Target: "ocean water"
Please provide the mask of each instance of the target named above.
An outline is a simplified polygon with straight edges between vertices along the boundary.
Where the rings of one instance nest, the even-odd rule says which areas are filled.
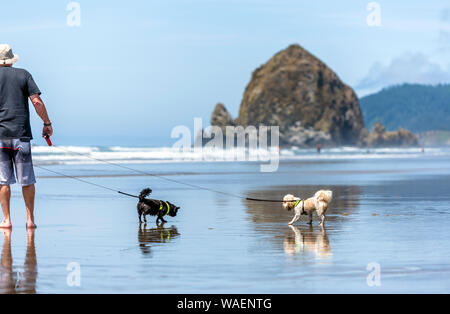
[[[25,211],[19,188],[14,185],[12,196],[13,232],[3,231],[0,292],[5,293],[122,293],[323,293],[450,292],[450,228],[450,167],[449,150],[445,148],[427,148],[423,154],[420,149],[381,149],[368,151],[352,148],[325,150],[319,155],[313,150],[281,150],[280,164],[276,172],[268,173],[260,172],[260,161],[222,161],[219,151],[217,160],[207,159],[193,151],[185,155],[171,148],[89,147],[64,147],[65,152],[56,152],[53,148],[34,146],[34,164],[62,173],[78,176],[90,182],[134,194],[147,186],[153,189],[152,197],[169,201],[182,207],[177,217],[168,217],[165,225],[156,226],[154,217],[148,217],[148,225],[139,225],[135,199],[48,172],[37,167],[36,232],[28,232],[25,228]],[[317,217],[310,227],[303,218],[293,227],[288,226],[292,213],[281,209],[281,204],[246,201],[244,197],[280,199],[288,192],[305,199],[321,188],[333,189],[334,197],[327,215],[325,228],[319,227]],[[223,193],[202,190],[156,177],[143,175],[142,172],[164,175],[173,180],[206,187]],[[128,169],[87,159],[78,153],[115,162],[140,171],[136,173]]]
[[[96,159],[119,163],[168,163],[237,161],[266,161],[273,157],[282,160],[337,160],[360,159],[388,159],[432,157],[450,157],[450,148],[427,148],[424,154],[420,148],[381,148],[371,149],[352,147],[346,147],[323,149],[319,155],[315,149],[288,148],[279,150],[275,149],[223,149],[191,148],[186,150],[170,147],[133,147],[111,146],[58,146],[54,147],[42,146],[33,146],[33,157],[36,164],[94,164],[103,162]],[[238,159],[241,155],[245,158]]]

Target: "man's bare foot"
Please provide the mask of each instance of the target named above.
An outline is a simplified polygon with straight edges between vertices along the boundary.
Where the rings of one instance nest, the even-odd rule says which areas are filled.
[[[0,224],[0,228],[12,228],[12,225],[10,220],[8,219],[3,219],[1,223]]]
[[[34,222],[30,221],[28,221],[26,225],[26,228],[29,229],[33,229],[37,228],[36,224]]]

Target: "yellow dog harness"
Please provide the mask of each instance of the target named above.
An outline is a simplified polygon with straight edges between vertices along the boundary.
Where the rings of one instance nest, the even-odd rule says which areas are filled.
[[[167,207],[167,212],[162,216],[168,215],[170,210],[170,208],[169,204],[165,201],[164,203],[165,203]],[[159,210],[162,211],[163,209],[163,203],[161,200],[160,203],[161,201]]]
[[[297,207],[297,206],[301,201],[302,203],[301,215],[307,215],[307,214],[304,210],[304,200],[300,200],[302,199],[298,200],[295,202],[294,208]]]

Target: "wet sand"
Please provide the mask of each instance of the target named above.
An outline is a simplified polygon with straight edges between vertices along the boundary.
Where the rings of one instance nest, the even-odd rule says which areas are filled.
[[[323,293],[450,292],[450,231],[448,227],[450,211],[450,162],[444,158],[414,158],[389,160],[283,161],[278,172],[269,174],[260,173],[258,163],[194,163],[129,165],[145,171],[170,174],[172,178],[247,197],[280,198],[288,192],[306,198],[320,188],[333,189],[335,198],[330,207],[325,228],[318,227],[317,216],[310,227],[303,218],[294,227],[287,226],[293,214],[282,210],[280,204],[253,202],[178,185],[152,177],[140,176],[109,166],[97,165],[45,166],[72,175],[86,176],[87,180],[136,194],[144,187],[151,187],[155,198],[168,200],[182,207],[180,213],[163,226],[157,226],[151,216],[147,225],[139,225],[136,210],[136,200],[106,191],[68,179],[55,178],[38,168],[36,211],[38,228],[33,234],[25,230],[25,208],[17,187],[13,188],[12,207],[13,231],[0,234],[2,248],[0,292],[5,293],[212,293]],[[376,262],[380,265],[380,286],[369,286],[367,265]],[[80,285],[73,285],[74,265],[79,265]]]

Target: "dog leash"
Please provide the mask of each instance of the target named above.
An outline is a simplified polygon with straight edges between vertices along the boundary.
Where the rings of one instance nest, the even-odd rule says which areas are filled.
[[[88,181],[75,176],[71,176],[57,171],[51,170],[45,167],[38,165],[33,165],[33,166],[44,170],[58,175],[61,176],[73,179],[81,182],[87,184],[101,188],[131,197],[135,198],[139,198],[139,196],[120,191],[106,186]]]
[[[246,197],[245,200],[251,201],[268,202],[275,202],[279,203],[282,202],[280,203],[289,202],[294,202],[294,200],[278,200],[264,199],[250,198]]]
[[[76,180],[80,182],[101,188],[121,194],[127,196],[134,198],[138,198],[139,200],[139,196],[128,193],[108,187],[104,185],[99,184],[88,181],[75,176],[71,176],[54,170],[49,169],[45,167],[39,165],[35,165],[33,166],[41,169],[55,174],[64,177]],[[265,199],[251,198],[247,197],[243,197],[236,195],[232,195],[235,196],[235,197],[249,201],[266,202],[277,202],[275,203],[294,202],[291,200],[292,201]],[[214,190],[209,189],[209,190],[214,191]]]
[[[120,168],[125,169],[136,172],[142,174],[159,178],[170,182],[188,186],[192,188],[204,190],[249,201],[266,202],[276,202],[278,203],[293,202],[291,201],[264,199],[253,198],[245,197],[238,195],[226,192],[216,190],[202,186],[168,178],[160,175],[154,174],[136,169],[109,161],[97,158],[78,152],[71,151],[60,146],[56,146],[52,143],[48,134],[45,134],[44,137],[48,145],[50,146],[71,154],[75,154],[97,161],[112,165]],[[127,196],[135,198],[139,198],[139,196],[131,194],[99,184],[88,181],[75,176],[71,176],[57,171],[51,170],[45,167],[35,165],[35,167],[51,172],[58,175],[76,180],[88,184],[121,194]]]
[[[131,197],[135,198],[139,198],[139,196],[134,195],[120,191],[116,191],[120,194],[121,194]]]

